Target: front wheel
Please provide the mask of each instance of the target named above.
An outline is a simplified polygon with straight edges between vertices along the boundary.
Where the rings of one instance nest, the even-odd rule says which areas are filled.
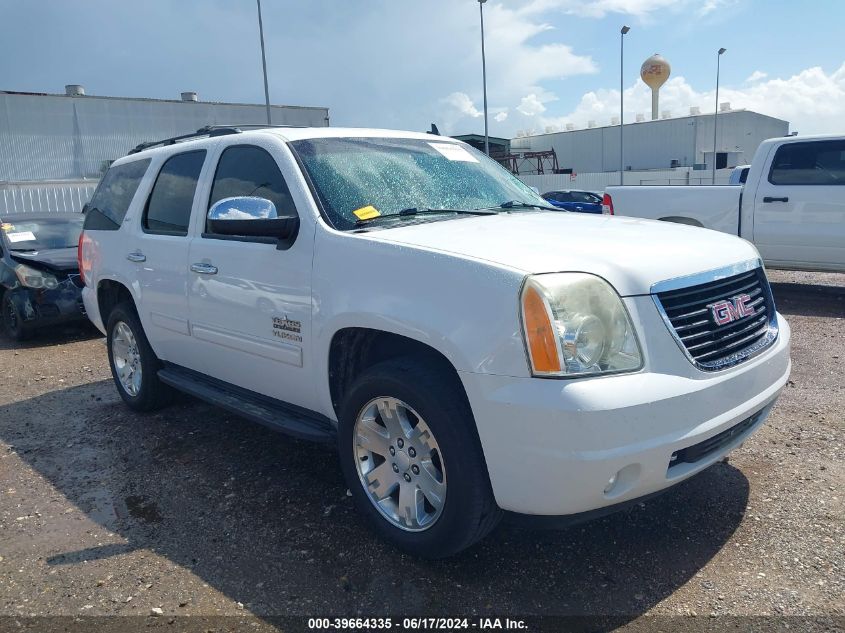
[[[6,292],[3,296],[1,304],[3,327],[7,336],[13,340],[18,341],[23,341],[32,338],[35,333],[32,327],[26,325],[11,296],[11,292]]]
[[[427,558],[440,558],[454,554],[474,544],[494,528],[501,514],[494,501],[472,415],[461,388],[439,364],[414,362],[411,358],[382,362],[369,369],[354,382],[341,403],[338,438],[341,463],[356,507],[369,518],[378,533],[404,551]]]
[[[107,329],[107,347],[111,372],[119,393],[126,404],[131,408],[138,411],[149,411],[162,407],[170,401],[172,390],[158,379],[157,372],[160,367],[160,362],[148,342],[134,307],[126,302],[115,307],[109,315]]]

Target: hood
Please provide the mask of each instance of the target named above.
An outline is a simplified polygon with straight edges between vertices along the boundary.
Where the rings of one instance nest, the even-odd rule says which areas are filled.
[[[10,251],[11,257],[15,260],[22,263],[34,263],[39,264],[44,268],[59,272],[73,273],[78,272],[77,247],[69,247],[71,248],[51,249],[36,251]]]
[[[541,273],[570,271],[594,273],[608,280],[621,295],[647,294],[656,282],[707,271],[760,257],[753,245],[737,237],[701,228],[672,223],[613,216],[550,212],[519,212],[494,216],[470,217],[395,227],[368,234],[371,238],[416,246],[492,262],[529,273]]]

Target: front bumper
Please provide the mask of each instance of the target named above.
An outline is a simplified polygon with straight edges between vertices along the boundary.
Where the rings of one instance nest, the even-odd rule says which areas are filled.
[[[58,287],[54,289],[36,289],[20,287],[10,291],[9,297],[14,304],[24,324],[29,327],[42,327],[85,320],[85,310],[81,295],[81,290],[71,278],[67,278],[59,283]]]
[[[688,372],[663,373],[650,361],[640,373],[587,379],[563,380],[511,377],[461,372],[461,377],[473,409],[496,501],[503,510],[534,515],[568,515],[591,511],[655,493],[696,474],[717,461],[739,445],[763,423],[790,374],[790,328],[779,314],[779,336],[772,346],[757,357],[727,371],[712,373],[699,372],[689,364]],[[698,445],[744,422],[734,433],[721,436],[714,450],[679,452]]]

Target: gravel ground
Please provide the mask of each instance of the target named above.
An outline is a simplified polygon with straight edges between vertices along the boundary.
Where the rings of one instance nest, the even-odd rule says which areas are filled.
[[[137,415],[123,406],[110,379],[102,337],[89,328],[67,330],[24,344],[0,344],[0,616],[71,616],[163,614],[162,622],[175,615],[263,617],[278,615],[609,615],[635,626],[642,615],[845,616],[845,462],[845,276],[776,272],[771,273],[777,304],[793,328],[793,375],[767,424],[725,462],[632,510],[563,531],[529,531],[503,525],[476,548],[448,561],[426,562],[403,556],[374,537],[353,510],[332,450],[292,440],[189,398],[157,414]]]

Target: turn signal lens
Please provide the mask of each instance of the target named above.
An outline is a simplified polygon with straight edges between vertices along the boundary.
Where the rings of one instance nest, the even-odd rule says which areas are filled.
[[[552,323],[546,300],[542,297],[539,290],[533,285],[528,285],[524,290],[522,296],[523,324],[532,367],[535,374],[555,374],[561,372],[560,355],[558,348],[558,338]]]

